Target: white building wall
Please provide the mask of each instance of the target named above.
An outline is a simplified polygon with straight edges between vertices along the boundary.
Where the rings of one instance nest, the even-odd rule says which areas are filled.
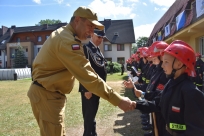
[[[117,62],[117,58],[120,57],[124,57],[126,61],[129,57],[130,59],[131,51],[131,44],[124,44],[124,51],[117,51],[117,44],[112,44],[112,51],[104,51],[104,54],[105,58],[112,58],[112,59],[113,62]]]

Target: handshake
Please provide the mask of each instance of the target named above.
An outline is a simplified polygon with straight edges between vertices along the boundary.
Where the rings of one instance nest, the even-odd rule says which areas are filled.
[[[124,111],[125,112],[131,111],[135,109],[136,107],[136,102],[135,101],[131,101],[128,97],[123,97],[123,98],[120,102],[118,106],[118,107]]]

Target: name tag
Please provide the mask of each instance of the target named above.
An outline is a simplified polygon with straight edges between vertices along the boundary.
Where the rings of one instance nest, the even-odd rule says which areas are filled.
[[[183,125],[174,123],[170,123],[170,124],[169,128],[175,130],[186,130],[186,125]]]

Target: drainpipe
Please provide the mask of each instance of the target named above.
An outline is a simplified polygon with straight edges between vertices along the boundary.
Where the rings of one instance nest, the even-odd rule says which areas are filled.
[[[4,52],[4,60],[3,58],[4,62],[4,69],[5,67],[5,50],[1,50]]]

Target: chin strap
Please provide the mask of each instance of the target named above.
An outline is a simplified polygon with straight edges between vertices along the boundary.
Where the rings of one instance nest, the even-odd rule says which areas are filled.
[[[172,64],[172,70],[171,74],[165,76],[170,79],[172,79],[175,75],[176,71],[179,70],[185,66],[186,65],[182,65],[182,67],[178,69],[174,69],[173,66],[175,61],[175,57],[174,60]]]

